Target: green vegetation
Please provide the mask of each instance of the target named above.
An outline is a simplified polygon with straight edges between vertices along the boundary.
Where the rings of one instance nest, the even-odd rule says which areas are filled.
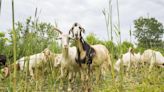
[[[148,18],[150,17],[146,18],[141,17],[137,19],[134,22],[135,27],[134,36],[137,38],[138,42],[138,46],[140,47],[147,48],[145,49],[150,48],[163,48],[164,46],[162,40],[164,32],[164,29],[162,23],[161,23],[157,20],[154,18]]]
[[[49,47],[54,53],[58,53],[61,52],[60,47],[57,43],[55,39],[57,36],[57,32],[56,34],[53,30],[53,26],[52,25],[48,23],[39,22],[38,21],[36,29],[34,26],[34,20],[33,22],[30,16],[29,18],[27,18],[25,23],[17,22],[15,27],[16,35],[17,40],[16,38],[17,45],[16,49],[17,53],[16,59],[18,59],[24,56],[26,56],[41,52],[44,48]],[[29,75],[24,72],[18,71],[16,77],[16,83],[17,90],[18,92],[27,91],[27,92],[34,91],[47,91],[45,92],[54,91],[59,91],[58,87],[59,87],[58,82],[56,82],[56,86],[54,87],[55,80],[56,80],[60,73],[58,69],[53,68],[51,72],[51,70],[48,64],[47,64],[35,70],[36,80],[31,80],[29,76]],[[135,90],[137,92],[143,91],[145,92],[149,91],[152,92],[156,91],[161,92],[164,86],[164,80],[163,78],[164,74],[163,69],[154,68],[152,73],[148,75],[147,69],[148,71],[148,66],[137,70],[139,71],[137,72],[133,73],[133,69],[132,71],[127,74],[129,74],[128,76],[124,75],[122,84],[124,88],[118,91],[124,90],[122,91],[131,91]],[[103,41],[98,38],[94,34],[90,34],[86,37],[86,41],[90,44],[104,44],[108,49],[114,59],[114,63],[119,56],[119,52],[120,46],[115,43],[111,41]],[[93,85],[93,91],[96,92],[102,91],[103,92],[114,92],[118,90],[120,86],[121,85],[119,81],[115,81],[116,88],[113,84],[112,76],[111,73],[108,73],[105,80],[100,81],[99,85]],[[13,49],[12,51],[13,45],[13,43],[5,38],[3,33],[0,34],[2,34],[0,40],[0,41],[4,41],[6,44],[1,44],[1,54],[6,54],[8,57],[13,55]],[[7,78],[3,80],[0,80],[0,90],[5,91],[11,91],[13,83],[13,73],[11,73],[10,77]],[[134,45],[129,42],[125,41],[120,44],[123,53],[127,52],[128,48],[133,46]],[[76,88],[81,84],[77,81],[80,81],[79,76],[76,83],[74,83],[76,91],[81,89]],[[12,58],[8,58],[8,64],[13,63],[13,59]],[[12,33],[9,33],[10,37],[12,37]],[[135,52],[142,51],[140,50],[139,50]]]
[[[130,70],[126,75],[122,69],[121,74],[120,72],[118,79],[114,79],[117,74],[114,71],[113,66],[118,58],[123,54],[127,52],[129,47],[134,47],[134,44],[127,41],[122,42],[120,25],[118,0],[117,1],[118,24],[112,24],[112,8],[111,1],[109,1],[109,5],[108,12],[104,10],[103,13],[105,17],[106,27],[107,25],[108,40],[106,41],[101,40],[94,34],[89,34],[85,39],[88,43],[92,45],[97,44],[102,44],[106,46],[110,53],[112,62],[112,71],[106,75],[104,81],[103,79],[97,84],[93,83],[92,88],[93,92],[164,92],[164,69],[156,67],[155,66],[150,74],[148,71],[149,66],[147,64],[146,66],[137,68],[137,72],[134,72],[134,69]],[[51,23],[41,22],[37,19],[37,7],[36,9],[35,16],[34,20],[32,17],[27,18],[24,23],[18,22],[14,23],[14,8],[13,11],[13,27],[8,34],[10,38],[6,38],[4,33],[0,32],[0,54],[4,54],[7,55],[7,64],[10,65],[14,63],[18,59],[24,56],[28,56],[33,54],[40,53],[43,49],[48,47],[52,52],[57,53],[61,53],[61,47],[55,39],[59,35],[53,31],[54,27]],[[28,70],[22,71],[18,71],[14,68],[11,72],[10,76],[4,79],[2,74],[0,70],[0,92],[13,92],[14,90],[18,92],[31,92],[35,91],[44,92],[60,92],[59,86],[59,82],[56,80],[60,74],[59,69],[53,67],[50,61],[50,63],[41,66],[36,69],[34,73],[36,80],[31,79],[27,71]],[[146,49],[151,48],[160,51],[164,56],[164,45],[162,39],[162,35],[164,34],[163,25],[154,18],[145,18],[141,17],[134,21],[135,27],[135,31],[134,36],[138,39],[138,43],[136,49],[135,47],[135,52],[142,52]],[[73,84],[74,92],[82,92],[80,84],[80,77],[78,76],[76,80]],[[64,80],[64,89],[67,84],[67,79]],[[117,39],[117,43],[113,43],[113,39]],[[115,32],[116,38],[112,38]],[[132,34],[130,29],[130,38]],[[0,1],[0,7],[1,5],[1,0]],[[66,91],[66,89],[63,90]],[[1,11],[1,6],[0,9]]]

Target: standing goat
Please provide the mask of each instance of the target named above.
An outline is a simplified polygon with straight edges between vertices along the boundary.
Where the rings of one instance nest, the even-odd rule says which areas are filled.
[[[68,87],[68,91],[71,91],[70,84],[70,83],[73,79],[73,75],[77,72],[79,71],[79,67],[75,60],[75,58],[77,54],[76,47],[69,47],[69,42],[71,38],[68,34],[65,34],[60,31],[61,30],[56,29],[54,29],[60,33],[59,37],[58,38],[56,38],[61,40],[62,47],[62,51],[61,58],[60,60],[60,56],[59,54],[60,65],[61,67],[60,68],[61,74],[59,78],[60,80],[61,78],[61,84],[64,77],[65,79],[65,75],[67,75],[67,72],[69,76],[68,77],[69,82]]]
[[[89,76],[90,78],[90,71],[95,70],[97,71],[97,75],[96,80],[97,81],[99,80],[102,72],[105,74],[106,70],[110,68],[111,64],[111,62],[108,50],[105,46],[100,44],[94,45],[90,45],[83,39],[82,34],[83,33],[85,32],[84,28],[81,27],[80,24],[76,23],[74,23],[73,27],[69,30],[69,34],[72,34],[72,38],[74,38],[75,44],[77,48],[77,51],[78,53],[76,57],[77,63],[80,63],[78,64],[86,69],[82,69],[82,74],[86,73],[86,70],[88,70],[86,75],[85,76],[86,82],[88,79]]]

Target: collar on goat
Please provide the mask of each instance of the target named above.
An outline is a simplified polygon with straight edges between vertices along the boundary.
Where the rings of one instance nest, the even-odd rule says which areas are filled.
[[[82,37],[79,39],[82,46],[82,48],[86,53],[85,57],[81,59],[80,52],[81,54],[79,47],[77,47],[78,59],[76,59],[77,63],[81,64],[82,63],[92,64],[92,60],[95,55],[96,52],[95,51],[87,42],[86,43]],[[87,61],[87,62],[86,63],[86,61]]]

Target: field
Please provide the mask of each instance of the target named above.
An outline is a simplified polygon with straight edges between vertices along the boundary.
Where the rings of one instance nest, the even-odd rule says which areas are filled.
[[[158,22],[155,18],[144,18],[142,17],[134,21],[135,31],[132,35],[131,30],[126,33],[130,38],[130,42],[126,41],[122,41],[121,36],[120,20],[119,11],[119,5],[117,0],[117,24],[110,24],[112,17],[111,4],[109,1],[109,9],[107,8],[108,11],[103,10],[107,31],[108,40],[102,40],[97,37],[94,33],[88,34],[84,39],[91,45],[98,44],[102,44],[106,46],[111,56],[111,60],[113,64],[111,69],[104,78],[103,76],[97,84],[95,81],[95,75],[91,76],[90,86],[92,92],[164,92],[164,68],[159,68],[161,67],[154,66],[151,72],[148,72],[149,68],[149,64],[141,65],[137,68],[131,67],[130,71],[126,72],[124,70],[124,66],[119,73],[113,70],[113,66],[117,60],[125,53],[127,52],[129,47],[135,47],[135,53],[143,53],[144,50],[149,49],[153,49],[159,51],[164,55],[164,43],[163,39],[164,29],[162,23]],[[35,79],[32,79],[29,73],[28,69],[21,71],[16,70],[16,68],[12,67],[17,60],[24,56],[29,56],[34,54],[39,53],[45,49],[45,48],[49,48],[53,53],[62,53],[61,43],[60,45],[56,39],[59,35],[59,32],[53,32],[54,28],[59,28],[56,22],[54,27],[53,23],[43,22],[39,21],[39,15],[37,15],[37,8],[36,8],[34,17],[29,17],[23,22],[19,21],[15,22],[14,17],[14,7],[12,4],[12,22],[13,26],[9,30],[7,34],[10,37],[5,37],[5,33],[0,32],[0,54],[3,54],[7,56],[7,64],[10,68],[10,75],[4,79],[2,72],[0,70],[0,92],[67,92],[68,81],[67,76],[64,80],[63,89],[60,89],[60,84],[59,86],[60,81],[56,81],[60,74],[60,69],[54,67],[53,63],[50,59],[47,63],[42,65],[34,69],[34,74]],[[84,92],[82,87],[82,83],[78,74],[75,80],[71,85],[73,90],[70,92]],[[139,30],[143,28],[142,23],[145,25],[149,23],[152,25],[146,25],[149,29],[148,33],[147,30],[142,36],[136,34],[144,33],[145,29]],[[133,34],[138,40],[138,44],[132,43],[131,37]],[[71,46],[74,46],[76,44],[71,41]],[[156,24],[159,26],[154,27],[151,26]],[[152,23],[151,21],[155,21],[155,24],[150,23]],[[148,34],[149,37],[143,37]],[[151,37],[153,39],[147,39]],[[136,23],[141,23],[140,25]],[[154,38],[154,34],[156,38]]]
[[[163,92],[164,88],[164,77],[163,79],[164,74],[163,69],[155,67],[150,74],[148,71],[148,66],[143,66],[145,67],[141,67],[138,69],[133,69],[129,72],[128,73],[124,73],[122,81],[120,79],[120,75],[119,77],[116,81],[114,78],[113,80],[110,71],[105,77],[105,79],[101,79],[101,81],[97,84],[95,84],[92,80],[92,88],[93,92],[118,92],[116,91],[123,92]],[[18,71],[16,77],[16,86],[17,92],[23,92],[21,91],[32,92],[30,91],[37,92],[59,92],[63,91],[59,89],[59,80],[57,83],[56,80],[60,73],[58,69],[52,68],[52,71],[49,66],[48,68],[49,65],[47,65],[43,67],[45,68],[38,68],[37,72],[36,70],[35,73],[35,80],[30,79],[30,76],[27,76],[25,72]],[[0,88],[1,92],[12,92],[13,88],[13,72],[9,77],[3,80],[0,80]],[[79,76],[73,84],[73,92],[83,92],[80,85],[80,80]],[[66,81],[68,80],[64,80],[64,87],[63,92],[67,91],[66,85],[67,86],[68,85]]]

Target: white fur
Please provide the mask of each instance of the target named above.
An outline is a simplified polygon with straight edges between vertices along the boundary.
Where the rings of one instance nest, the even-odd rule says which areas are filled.
[[[61,66],[62,56],[62,54],[55,54],[54,61],[53,60],[54,64],[55,69],[56,68]]]
[[[42,63],[46,63],[48,59],[49,55],[50,57],[51,52],[47,49],[46,49],[40,53],[29,56],[23,57],[18,60],[17,61],[18,66],[19,64],[20,70],[23,70],[27,68],[28,62],[29,64],[29,69],[28,67],[31,76],[34,77],[33,68],[34,68],[41,65]]]
[[[127,66],[127,71],[129,71],[129,70],[132,64],[133,65],[136,67],[137,67],[137,66],[140,61],[140,57],[141,57],[140,53],[136,53],[138,54],[134,53],[133,55],[131,51],[126,52],[128,53],[123,54],[122,58],[117,60],[114,67],[116,71],[120,72],[118,71],[120,71],[121,59],[122,59],[123,64],[122,62],[123,66]]]
[[[79,71],[79,66],[76,62],[75,60],[77,53],[76,47],[69,47],[69,39],[70,39],[69,35],[65,34],[61,34],[59,37],[60,41],[61,39],[62,48],[62,52],[61,56],[58,57],[61,58],[60,65],[61,67],[60,68],[61,74],[59,78],[59,79],[63,80],[60,78],[64,78],[67,73],[68,73],[68,79],[69,81],[68,90],[70,90],[70,80],[71,82],[74,78],[73,79],[75,73]]]
[[[145,62],[146,63],[150,64],[149,71],[151,71],[152,67],[155,65],[159,66],[164,68],[164,64],[163,66],[164,62],[164,58],[160,52],[149,49],[147,50],[145,50],[144,53],[143,53],[141,58],[143,63]]]

